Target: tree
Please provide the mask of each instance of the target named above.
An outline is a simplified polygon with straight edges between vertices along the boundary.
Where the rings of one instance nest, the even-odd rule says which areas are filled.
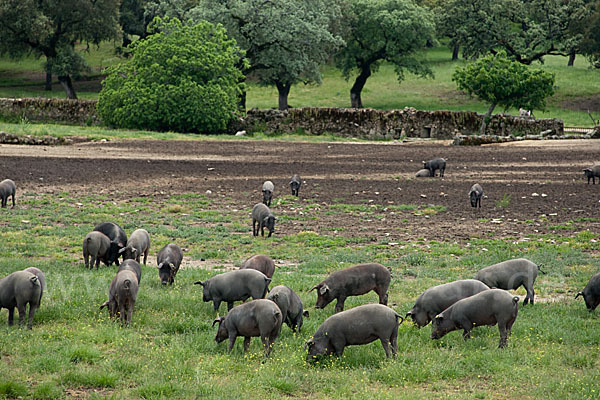
[[[531,68],[508,58],[506,52],[502,51],[495,54],[489,54],[466,66],[455,70],[452,78],[456,83],[459,89],[467,92],[490,104],[489,108],[483,119],[479,134],[484,134],[487,123],[497,105],[503,106],[507,109],[512,107],[530,110],[537,109],[544,109],[546,98],[554,94],[554,74],[538,69]]]
[[[98,110],[103,121],[112,126],[127,128],[159,130],[173,130],[183,132],[215,132],[224,130],[229,122],[236,114],[238,97],[241,90],[239,83],[242,73],[236,66],[239,61],[240,50],[234,40],[228,38],[224,27],[216,26],[204,21],[194,25],[183,24],[178,19],[166,20],[156,19],[149,27],[152,34],[145,39],[135,41],[130,45],[131,57],[120,64],[108,68],[99,97]]]
[[[351,107],[362,108],[361,92],[372,73],[376,72],[383,61],[387,61],[394,66],[399,82],[403,80],[405,72],[411,72],[421,76],[432,76],[431,71],[426,65],[415,53],[427,45],[428,40],[434,41],[434,27],[431,14],[425,9],[416,5],[410,0],[352,0],[347,18],[349,30],[345,46],[337,57],[337,62],[347,80],[353,72],[359,73],[350,91]]]
[[[119,36],[118,15],[118,0],[48,0],[44,1],[28,0],[2,0],[0,5],[0,52],[15,57],[19,57],[32,51],[36,56],[45,56],[46,86],[47,90],[51,89],[51,74],[56,74],[69,99],[77,97],[70,77],[76,75],[85,70],[85,64],[82,57],[76,53],[74,47],[77,41],[98,44],[104,40],[115,39]]]
[[[440,32],[449,36],[451,46],[462,46],[465,58],[476,58],[484,54],[502,49],[512,58],[524,64],[528,65],[535,61],[542,61],[545,55],[556,55],[569,56],[577,46],[582,37],[573,27],[581,24],[588,12],[583,0],[450,0],[440,10]]]
[[[600,57],[600,1],[595,1],[590,4],[590,13],[586,19],[585,23],[583,25],[583,37],[580,48],[581,53],[585,55],[593,66],[599,67]]]
[[[191,10],[187,15],[194,21],[202,19],[222,23],[244,51],[251,65],[244,72],[257,78],[260,84],[277,87],[279,97],[279,109],[284,110],[288,108],[288,97],[292,84],[301,83],[321,83],[320,67],[343,43],[341,37],[332,29],[332,25],[340,18],[341,13],[338,1],[318,0],[304,1],[288,0],[206,0],[201,5]]]

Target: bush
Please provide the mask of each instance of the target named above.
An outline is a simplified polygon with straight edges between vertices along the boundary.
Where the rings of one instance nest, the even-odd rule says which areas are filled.
[[[236,116],[238,99],[241,93],[243,75],[236,65],[241,65],[240,59],[242,55],[234,40],[227,39],[224,27],[203,21],[194,25],[184,25],[178,19],[162,20],[158,18],[150,26],[156,32],[147,38],[133,43],[128,50],[133,55],[127,61],[107,69],[107,75],[99,95],[98,110],[103,121],[110,126],[124,128],[206,133],[223,131],[231,119]]]

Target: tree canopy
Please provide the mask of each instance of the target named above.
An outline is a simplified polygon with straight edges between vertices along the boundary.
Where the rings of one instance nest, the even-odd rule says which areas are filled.
[[[481,126],[480,134],[484,134],[486,125],[494,109],[498,105],[503,106],[507,109],[512,107],[530,110],[537,109],[544,109],[546,98],[554,94],[554,74],[538,69],[529,67],[508,58],[506,52],[502,51],[495,54],[489,54],[468,65],[456,69],[452,78],[457,84],[458,88],[491,104]]]
[[[275,85],[279,93],[279,109],[288,109],[288,95],[292,85],[298,83],[321,83],[320,67],[343,43],[341,37],[330,28],[341,15],[340,7],[336,1],[320,0],[303,1],[291,0],[204,0],[199,6],[191,10],[187,15],[194,21],[202,19],[222,23],[244,51],[251,65],[244,73],[254,75],[262,85]]]
[[[440,17],[438,27],[440,32],[451,37],[450,45],[454,47],[460,45],[466,58],[476,58],[484,54],[502,49],[512,58],[524,64],[530,64],[534,61],[542,61],[545,55],[558,55],[569,56],[578,46],[583,37],[574,27],[582,22],[589,11],[583,0],[531,0],[527,1],[513,0],[449,0],[438,9]]]
[[[130,46],[132,55],[129,59],[108,69],[99,98],[98,110],[103,121],[109,125],[127,128],[209,133],[223,131],[231,119],[235,118],[242,74],[238,67],[241,51],[233,39],[229,39],[224,28],[204,21],[194,25],[181,23],[178,19],[164,21],[157,17],[150,27],[156,31],[145,39],[136,41]]]
[[[77,98],[70,77],[84,71],[85,63],[82,57],[75,52],[74,46],[78,41],[97,44],[104,40],[116,39],[119,35],[118,14],[119,0],[48,0],[44,1],[26,0],[2,0],[0,5],[0,53],[18,57],[31,52],[38,56],[46,56],[47,87],[52,74],[57,75],[69,98]]]
[[[336,61],[347,79],[355,73],[359,73],[350,91],[351,105],[356,108],[362,108],[361,92],[372,73],[376,72],[383,61],[391,63],[394,67],[399,81],[403,80],[405,72],[410,72],[423,76],[431,75],[431,71],[423,60],[416,54],[417,50],[425,47],[428,41],[434,41],[434,23],[430,12],[426,9],[417,5],[410,0],[350,0],[350,7],[347,11],[347,23],[348,31],[345,37],[346,45],[341,51]]]

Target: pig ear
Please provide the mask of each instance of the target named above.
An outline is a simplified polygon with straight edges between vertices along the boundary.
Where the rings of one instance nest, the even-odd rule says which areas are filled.
[[[137,250],[136,248],[132,248],[132,250],[131,250],[134,255],[136,255],[138,251]]]
[[[319,290],[319,292],[322,296],[323,295],[328,291],[329,291],[329,287],[327,285],[323,285]]]
[[[212,326],[213,326],[217,323],[221,324],[223,322],[224,318],[225,317],[219,317],[213,321]]]
[[[578,292],[576,296],[575,297],[576,300],[579,296],[583,296],[583,292]]]
[[[313,286],[309,291],[309,292],[313,290],[318,289],[320,286],[320,284]]]
[[[164,264],[165,263],[161,263],[156,266],[158,267],[156,268],[161,269]]]
[[[309,318],[309,312],[308,310],[304,310],[303,312],[303,316],[307,318]]]
[[[442,314],[439,314],[435,316],[435,319],[439,321],[443,320],[443,318],[444,318]]]
[[[174,271],[175,271],[176,268],[174,264],[172,263],[169,264],[171,270]]]
[[[309,339],[305,344],[304,349],[307,350],[305,349],[312,347],[310,346],[314,345],[314,343],[313,339]]]
[[[125,247],[121,247],[123,248],[119,249],[118,253],[120,254],[124,252],[126,249]]]

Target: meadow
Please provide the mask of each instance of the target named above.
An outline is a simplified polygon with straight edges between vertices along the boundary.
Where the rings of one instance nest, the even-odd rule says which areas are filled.
[[[273,141],[222,141],[214,140],[170,141],[159,159],[146,156],[159,142],[128,140],[73,145],[67,156],[57,148],[21,153],[22,148],[3,146],[0,166],[18,182],[17,207],[0,210],[0,276],[34,265],[46,272],[48,286],[31,330],[6,326],[6,310],[0,311],[0,398],[58,399],[63,398],[224,398],[408,399],[597,398],[600,390],[600,319],[573,297],[597,270],[600,245],[597,240],[598,219],[593,216],[595,187],[572,181],[566,165],[577,159],[568,147],[556,150],[523,147],[474,149],[471,153],[437,144],[419,146]],[[344,356],[309,365],[305,361],[304,343],[333,311],[334,303],[322,310],[314,309],[316,294],[308,290],[334,270],[363,262],[379,262],[393,269],[389,305],[404,316],[421,292],[432,285],[473,276],[479,268],[513,257],[526,257],[545,266],[536,283],[536,305],[521,308],[506,350],[498,349],[498,328],[475,328],[472,340],[464,341],[459,331],[431,341],[429,326],[419,330],[407,320],[400,327],[398,359],[387,359],[379,342],[347,348]],[[260,340],[253,337],[249,353],[243,355],[241,338],[229,355],[225,343],[215,344],[212,303],[203,303],[201,289],[192,283],[239,266],[244,259],[260,252],[277,260],[272,285],[284,284],[296,291],[311,314],[298,335],[284,325],[269,359],[264,360]],[[81,243],[85,234],[101,221],[118,221],[128,234],[141,226],[150,232],[152,243],[148,265],[144,267],[132,325],[124,328],[98,309],[105,300],[116,266],[89,271],[82,266]],[[259,187],[264,176],[273,177],[277,190],[272,208],[279,218],[276,233],[269,239],[251,237],[249,207],[260,199]],[[414,181],[408,158],[443,151],[454,162],[443,180]],[[184,248],[184,265],[172,287],[161,287],[154,258],[160,247],[172,241]],[[477,214],[468,205],[465,186],[473,179],[484,180],[488,196]],[[561,157],[562,165],[534,179],[512,170],[511,190],[506,188],[505,172],[513,165],[521,171],[544,169],[541,154],[553,160]],[[290,169],[303,166],[305,182],[298,199],[288,194],[285,184]],[[346,300],[346,309],[376,301],[374,292]],[[581,157],[591,157],[598,151],[593,144],[579,150]],[[473,168],[494,154],[495,164],[482,169]],[[549,202],[528,195],[533,191],[549,194]],[[353,160],[358,148],[365,164]],[[506,191],[514,190],[512,200],[506,200]],[[550,200],[569,197],[564,204]],[[267,155],[263,147],[277,148]],[[119,161],[104,167],[107,159]],[[513,160],[527,158],[520,166]],[[569,198],[570,192],[584,194]]]
[[[384,64],[368,81],[362,94],[364,106],[379,109],[401,109],[405,107],[428,110],[469,110],[483,113],[487,111],[488,105],[458,91],[451,77],[456,67],[466,64],[464,60],[453,62],[448,48],[442,46],[425,50],[423,55],[430,63],[434,78],[420,78],[407,73],[405,80],[399,83],[391,65]],[[546,111],[534,110],[536,118],[558,118],[563,120],[566,126],[590,127],[594,124],[588,114],[589,110],[595,120],[600,119],[600,85],[599,70],[591,68],[585,57],[577,56],[574,67],[567,67],[567,57],[549,56],[544,58],[544,63],[532,65],[556,74],[555,95],[548,99]],[[30,57],[18,61],[0,57],[0,97],[65,97],[64,90],[56,83],[51,92],[44,91],[43,60]],[[289,104],[293,107],[350,107],[349,91],[354,79],[345,80],[338,69],[332,66],[324,66],[322,70],[322,85],[295,84],[290,91]],[[80,99],[96,99],[101,86],[103,68],[120,62],[113,45],[107,42],[99,47],[91,47],[84,55],[91,69],[74,84]],[[277,108],[277,92],[275,88],[259,86],[250,79],[248,85],[247,108]],[[508,110],[496,109],[496,113],[505,112],[518,115],[518,110]]]

